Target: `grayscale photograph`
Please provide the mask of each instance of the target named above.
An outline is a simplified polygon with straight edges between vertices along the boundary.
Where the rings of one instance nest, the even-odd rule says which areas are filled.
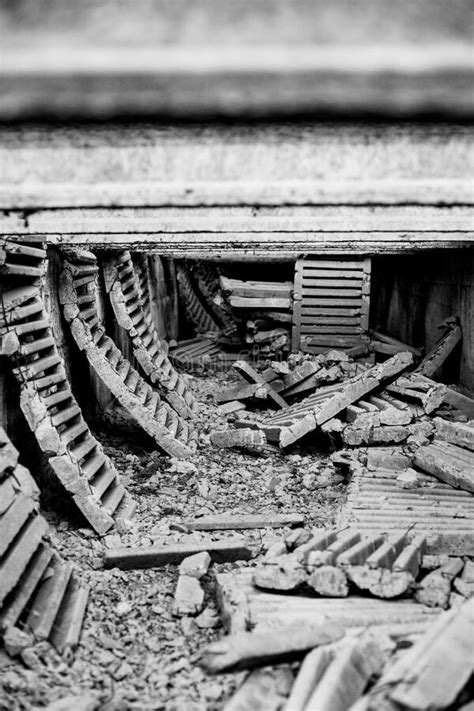
[[[474,711],[474,0],[0,0],[0,711]]]

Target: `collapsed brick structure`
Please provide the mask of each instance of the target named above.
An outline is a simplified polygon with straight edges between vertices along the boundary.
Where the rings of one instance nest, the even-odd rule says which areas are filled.
[[[2,574],[0,586],[0,632],[7,650],[14,654],[38,641],[47,640],[61,653],[71,652],[78,645],[89,593],[88,588],[80,582],[80,575],[48,542],[48,523],[39,513],[39,489],[29,471],[18,462],[18,453],[9,440],[4,430],[0,427],[0,480],[1,502],[0,530],[2,565]]]
[[[472,218],[472,11],[468,0],[407,2],[325,0],[181,3],[120,1],[50,2],[2,4],[3,52],[0,75],[0,287],[0,638],[9,658],[2,653],[1,691],[12,708],[142,708],[295,711],[472,710],[473,563],[474,265]],[[245,669],[248,676],[210,676]]]

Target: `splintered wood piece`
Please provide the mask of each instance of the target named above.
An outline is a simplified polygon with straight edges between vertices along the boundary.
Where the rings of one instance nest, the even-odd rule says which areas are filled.
[[[214,673],[265,665],[274,663],[291,661],[302,657],[308,650],[334,642],[342,638],[345,633],[343,628],[333,624],[326,624],[314,626],[308,625],[291,625],[283,626],[276,630],[260,632],[240,633],[226,637],[208,646],[204,651],[201,658],[201,664],[206,671]]]
[[[431,350],[425,356],[417,368],[417,372],[428,377],[433,376],[443,364],[462,338],[462,331],[460,326],[455,323],[454,318],[448,327],[448,331],[440,338]]]
[[[439,607],[445,609],[449,606],[449,600],[451,592],[451,584],[454,578],[462,571],[464,564],[461,558],[451,558],[446,564],[428,574],[420,583],[416,592],[415,597],[417,601],[429,607]]]
[[[241,360],[235,362],[233,365],[234,369],[249,383],[254,383],[265,386],[267,389],[268,397],[274,404],[278,408],[282,409],[287,407],[286,401],[275,391],[271,387],[260,374],[247,363]]]
[[[421,350],[415,347],[405,343],[387,334],[384,334],[379,331],[374,330],[370,330],[369,334],[374,340],[379,342],[393,347],[399,349],[393,352],[409,351],[412,352],[415,356],[420,357],[421,353]]]
[[[395,379],[399,374],[407,369],[413,362],[413,353],[405,352],[396,355],[384,362],[376,365],[352,379],[341,392],[335,394],[321,405],[315,407],[314,412],[307,415],[301,420],[290,426],[282,428],[280,435],[280,447],[288,446],[334,417],[351,405],[376,389],[381,385]]]
[[[462,605],[440,614],[422,638],[384,672],[376,687],[385,690],[385,694],[392,701],[404,708],[420,711],[448,708],[453,704],[473,673],[474,663],[474,598]]]
[[[287,666],[259,669],[251,671],[240,687],[224,707],[224,711],[279,711],[282,707],[286,697],[290,691],[293,680],[293,674]]]
[[[134,548],[120,547],[108,549],[104,556],[104,564],[106,568],[117,567],[124,570],[131,569],[138,569],[158,567],[169,564],[180,563],[184,558],[207,550],[214,562],[232,562],[238,560],[250,560],[253,556],[252,550],[242,542],[240,538],[230,538],[216,542],[204,542],[200,544],[180,544],[165,546],[152,546],[140,548]]]
[[[245,514],[241,515],[223,514],[216,514],[212,516],[205,516],[195,519],[188,519],[183,521],[183,525],[190,530],[203,530],[201,531],[220,530],[255,529],[256,528],[278,528],[286,526],[296,527],[304,524],[304,516],[300,514],[292,513],[286,514]]]

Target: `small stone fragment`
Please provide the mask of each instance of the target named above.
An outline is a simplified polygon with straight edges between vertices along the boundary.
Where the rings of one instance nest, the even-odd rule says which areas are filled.
[[[174,614],[179,615],[196,615],[203,609],[204,603],[204,591],[201,587],[198,580],[194,577],[186,575],[180,575],[177,584],[175,594],[173,609]]]
[[[211,557],[207,551],[201,552],[186,558],[179,564],[179,571],[180,575],[192,577],[198,579],[202,578],[207,572],[211,561]]]
[[[418,488],[420,484],[419,483],[418,473],[414,469],[410,468],[397,475],[396,482],[397,487],[405,489],[411,489]]]
[[[21,653],[25,649],[32,646],[34,641],[32,635],[16,627],[8,628],[3,637],[3,645],[5,649],[10,656],[15,656]]]

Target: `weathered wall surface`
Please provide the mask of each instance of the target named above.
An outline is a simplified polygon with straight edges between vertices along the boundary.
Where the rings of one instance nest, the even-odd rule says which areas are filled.
[[[96,186],[105,184],[115,187],[124,184],[128,191],[122,205],[159,205],[160,191],[151,196],[143,189],[146,183],[171,184],[177,194],[172,204],[197,205],[200,197],[192,185],[203,182],[213,187],[206,204],[217,204],[224,199],[235,205],[243,198],[234,185],[287,183],[291,181],[321,181],[339,188],[338,202],[354,204],[354,190],[360,182],[371,181],[375,192],[356,201],[379,203],[384,185],[392,187],[385,199],[394,204],[400,201],[400,193],[393,191],[393,181],[402,181],[409,189],[406,202],[413,203],[420,199],[415,187],[436,181],[468,180],[474,167],[472,129],[464,124],[344,122],[289,123],[154,125],[91,125],[54,127],[24,126],[0,128],[0,198],[6,203],[7,187],[22,188],[26,207],[107,206],[107,197]],[[295,203],[317,203],[318,193],[308,195],[295,189],[291,196]],[[36,204],[28,203],[28,188],[38,187]],[[246,205],[259,198],[254,185],[250,185]],[[60,198],[69,184],[74,190],[66,202]],[[88,185],[96,187],[93,194],[87,196],[80,188]],[[276,196],[266,191],[266,204],[275,204]],[[436,203],[437,194],[432,190],[427,200],[430,205]],[[11,199],[21,194],[11,191]],[[44,203],[39,198],[41,185]],[[8,207],[22,206],[9,203]]]
[[[373,258],[372,281],[372,324],[409,343],[427,348],[433,345],[442,332],[436,326],[451,315],[459,316],[463,330],[462,347],[455,353],[443,371],[438,374],[447,382],[458,383],[474,392],[474,245],[472,249],[437,252],[421,255],[378,257]]]

